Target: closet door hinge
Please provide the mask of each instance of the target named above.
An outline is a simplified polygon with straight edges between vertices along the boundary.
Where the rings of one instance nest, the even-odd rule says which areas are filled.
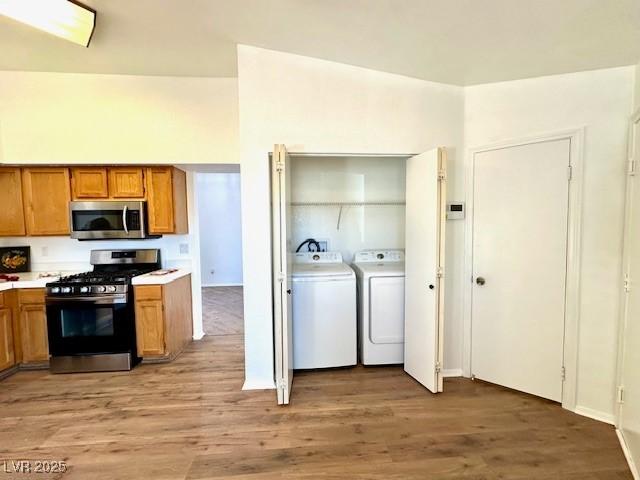
[[[441,363],[439,362],[437,362],[435,366],[435,369],[436,373],[441,373],[442,369]]]
[[[285,275],[281,272],[277,274],[277,280],[279,283],[283,283],[285,279]]]
[[[622,386],[618,386],[617,389],[617,403],[622,404],[624,403],[624,387]]]
[[[633,176],[635,175],[636,167],[636,162],[632,157],[628,162],[628,172],[627,170],[628,175]]]
[[[562,381],[565,381],[566,379],[566,369],[563,365],[561,368],[561,377]]]
[[[623,285],[624,291],[627,293],[631,291],[631,280],[628,274],[625,274]]]
[[[573,168],[570,164],[568,167],[568,180],[571,181],[573,177]]]
[[[446,172],[443,170],[439,170],[438,173],[438,180],[441,181],[446,181]]]
[[[278,161],[276,163],[276,171],[279,172],[283,172],[285,168],[285,166],[284,162]]]
[[[444,271],[442,267],[438,267],[436,273],[436,278],[443,278],[444,274]]]
[[[286,389],[288,385],[287,380],[283,378],[277,380],[277,388],[280,389]]]

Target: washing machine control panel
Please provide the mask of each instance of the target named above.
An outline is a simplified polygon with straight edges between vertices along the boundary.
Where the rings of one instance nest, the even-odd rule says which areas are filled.
[[[404,251],[400,250],[372,250],[370,251],[363,251],[355,253],[354,262],[357,263],[391,262],[404,262]]]
[[[299,252],[295,254],[294,259],[295,263],[342,263],[343,259],[341,252]]]

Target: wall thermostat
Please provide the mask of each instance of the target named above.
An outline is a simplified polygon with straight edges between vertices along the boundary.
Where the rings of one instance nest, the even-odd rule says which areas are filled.
[[[464,219],[465,211],[465,202],[447,202],[446,219],[451,220]]]

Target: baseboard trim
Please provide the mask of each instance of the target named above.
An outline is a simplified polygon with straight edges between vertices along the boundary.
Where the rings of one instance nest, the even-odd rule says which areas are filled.
[[[241,287],[244,285],[241,283],[224,283],[206,284],[202,283],[201,286],[202,288],[219,287]]]
[[[275,389],[275,384],[273,380],[267,381],[260,379],[256,379],[254,380],[250,379],[246,379],[243,385],[242,390],[260,390]]]
[[[632,475],[635,480],[640,480],[640,474],[631,455],[631,453],[626,442],[622,433],[620,430],[616,429],[616,432],[626,459],[629,465]]]
[[[204,331],[200,332],[195,332],[193,335],[193,340],[200,340],[206,335]]]
[[[578,406],[572,411],[575,413],[592,419],[613,425],[615,425],[615,419],[613,415],[608,413],[603,412],[592,409],[585,407]]]
[[[463,377],[463,373],[462,369],[445,369],[441,372],[444,378],[459,377]]]

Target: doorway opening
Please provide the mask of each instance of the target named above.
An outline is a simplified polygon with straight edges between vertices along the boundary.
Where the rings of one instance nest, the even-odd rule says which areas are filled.
[[[221,168],[220,171],[197,172],[195,181],[196,185],[199,222],[200,266],[202,289],[203,330],[207,336],[243,335],[242,244],[240,190],[240,175],[239,168]]]

